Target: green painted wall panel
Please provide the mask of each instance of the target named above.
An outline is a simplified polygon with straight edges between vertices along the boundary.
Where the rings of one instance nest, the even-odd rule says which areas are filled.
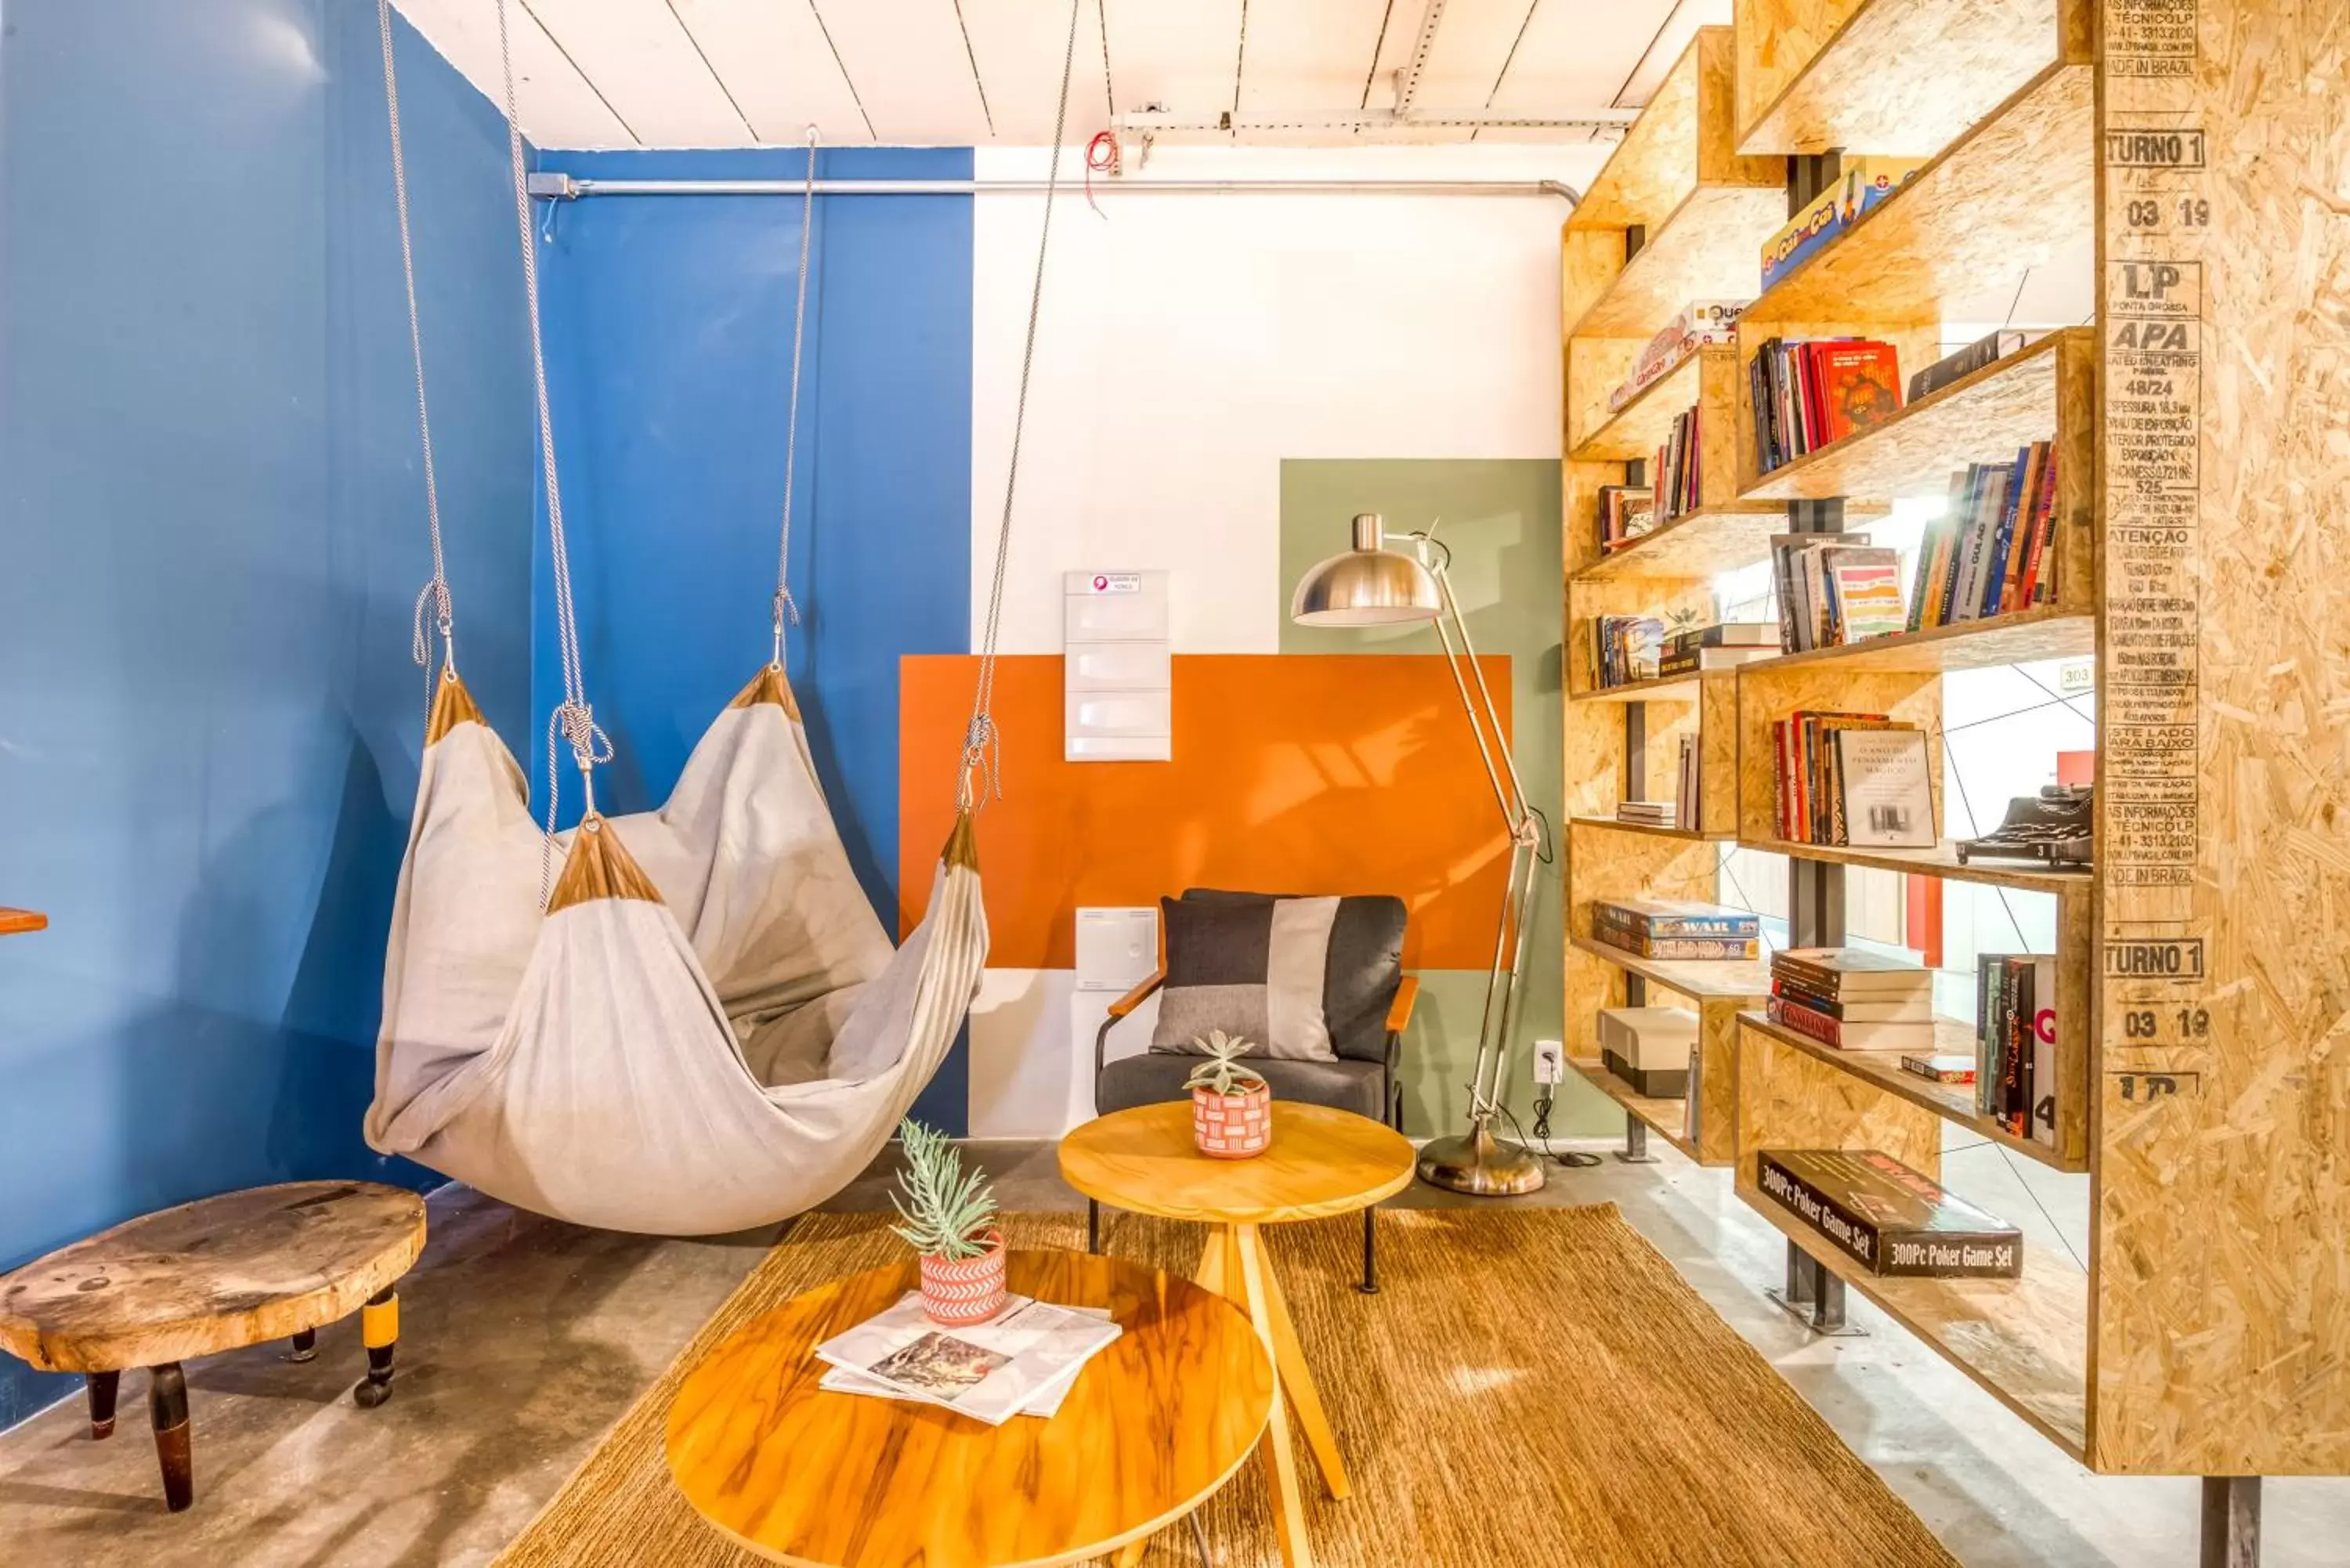
[[[1435,528],[1452,551],[1451,581],[1478,652],[1512,657],[1513,750],[1529,799],[1554,824],[1554,863],[1542,867],[1524,1010],[1506,1098],[1523,1118],[1531,1106],[1531,1040],[1562,1034],[1562,730],[1563,577],[1560,466],[1555,459],[1503,460],[1284,460],[1281,478],[1281,652],[1441,653],[1430,627],[1332,629],[1300,627],[1288,620],[1288,597],[1305,570],[1348,546],[1353,514],[1382,512],[1391,532]],[[1423,971],[1421,1013],[1405,1042],[1407,1129],[1419,1135],[1457,1129],[1463,1113],[1486,978],[1482,971]],[[1612,1103],[1570,1074],[1551,1122],[1555,1137],[1606,1133],[1622,1125]],[[1474,744],[1464,713],[1453,742],[1465,749]]]

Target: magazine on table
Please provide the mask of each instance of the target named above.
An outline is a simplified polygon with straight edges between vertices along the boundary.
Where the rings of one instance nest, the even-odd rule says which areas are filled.
[[[1051,1414],[1088,1360],[1123,1332],[1103,1311],[1064,1306],[1014,1295],[1000,1314],[983,1324],[947,1328],[933,1324],[923,1312],[919,1292],[911,1292],[884,1313],[816,1346],[814,1354],[833,1367],[820,1386],[837,1391],[899,1397],[939,1406],[994,1426],[1019,1413]]]

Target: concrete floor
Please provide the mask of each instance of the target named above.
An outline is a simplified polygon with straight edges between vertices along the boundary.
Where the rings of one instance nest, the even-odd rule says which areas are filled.
[[[15,1568],[136,1563],[154,1568],[345,1568],[484,1563],[521,1528],[763,1252],[771,1232],[687,1241],[623,1237],[545,1221],[455,1188],[435,1197],[426,1256],[403,1285],[403,1333],[395,1397],[379,1411],[357,1410],[347,1391],[364,1366],[354,1321],[322,1332],[317,1360],[298,1366],[266,1346],[189,1364],[199,1502],[187,1515],[165,1514],[143,1416],[143,1378],[126,1376],[118,1436],[91,1443],[77,1402],[54,1408],[0,1436],[0,1563]],[[1731,1194],[1728,1179],[1658,1147],[1659,1164],[1555,1170],[1548,1189],[1519,1204],[1613,1202],[1972,1568],[2187,1568],[2197,1562],[2198,1490],[2192,1480],[2096,1479],[2064,1458],[1970,1382],[1855,1297],[1852,1316],[1871,1331],[1862,1339],[1815,1340],[1761,1293],[1781,1272],[1784,1242]],[[2265,1499],[2267,1568],[2350,1564],[2350,1480],[2271,1481]],[[1068,1210],[1082,1204],[1058,1179],[1049,1145],[975,1145],[1008,1210]],[[2053,1245],[2085,1221],[2060,1190],[2033,1192],[2031,1209]],[[892,1161],[886,1158],[827,1207],[882,1210]],[[1417,1186],[1396,1201],[1433,1205],[1472,1201]]]

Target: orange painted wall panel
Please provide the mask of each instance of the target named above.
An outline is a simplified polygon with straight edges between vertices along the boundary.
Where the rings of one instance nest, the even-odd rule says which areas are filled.
[[[1074,913],[1079,906],[1149,904],[1192,885],[1315,894],[1395,893],[1412,909],[1409,966],[1482,970],[1489,964],[1505,884],[1508,838],[1446,664],[1433,655],[1178,655],[1173,661],[1173,762],[1070,763],[1063,760],[1063,659],[1057,655],[999,659],[994,711],[1003,738],[1003,794],[980,814],[977,836],[994,966],[1071,968]],[[951,826],[957,759],[977,673],[975,656],[910,656],[901,660],[900,840],[901,931],[920,920],[939,851]],[[1492,655],[1481,660],[1501,712],[1510,713],[1510,659]]]

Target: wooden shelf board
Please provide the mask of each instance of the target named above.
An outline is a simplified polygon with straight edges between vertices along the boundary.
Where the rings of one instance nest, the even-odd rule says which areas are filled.
[[[1611,687],[1600,687],[1573,694],[1571,700],[1579,702],[1694,701],[1699,699],[1700,682],[1706,671],[1685,675],[1641,680]],[[1734,675],[1736,671],[1714,671],[1715,675]]]
[[[1741,847],[1815,861],[1889,870],[1900,873],[2061,896],[2086,896],[2095,886],[2095,875],[2037,870],[2026,863],[1979,861],[1968,866],[1959,863],[1951,842],[1947,840],[1934,849],[1885,849],[1791,843],[1777,839],[1740,839]]]
[[[1760,1192],[1749,1161],[1742,1159],[1734,1182],[1740,1198],[1805,1251],[2074,1459],[2083,1460],[2085,1452],[2087,1278],[2070,1258],[2026,1245],[2022,1278],[2012,1281],[1966,1281],[1924,1278],[1881,1278],[1870,1273]]]
[[[2094,227],[2094,68],[2086,64],[2057,63],[2045,67],[1996,112],[1929,162],[1908,183],[1763,292],[1741,318],[1742,331],[1780,323],[1934,322],[1945,298],[1979,294],[2091,237]]]
[[[1726,842],[1735,836],[1729,833],[1706,833],[1695,830],[1666,827],[1625,821],[1612,816],[1577,815],[1569,818],[1571,826],[1617,831],[1690,842]]]
[[[1709,299],[1749,300],[1758,292],[1761,248],[1785,221],[1785,197],[1783,186],[1710,185],[1695,188],[1569,329],[1569,337],[1648,338],[1691,301]]]
[[[1750,1002],[1767,996],[1770,987],[1767,961],[1708,960],[1659,960],[1644,958],[1591,937],[1577,935],[1570,938],[1572,946],[1657,985],[1700,1002]]]
[[[2056,57],[2058,0],[1872,0],[1860,5],[1740,133],[1739,151],[1745,155],[1814,154],[1840,147],[1909,157],[1930,155],[1995,108]]]
[[[1651,383],[1596,427],[1568,455],[1568,462],[1627,462],[1652,459],[1677,418],[1698,402],[1700,364],[1706,349],[1691,354],[1667,375]],[[1725,346],[1710,352],[1735,355],[1736,349]]]
[[[2047,334],[2026,347],[1904,409],[1887,421],[1795,459],[1754,481],[1739,498],[1742,504],[1858,496],[1877,499],[1947,493],[1950,470],[1962,462],[2012,459],[2018,447],[2057,437],[2057,365],[2066,337],[2090,337],[2088,328]]]
[[[2086,1161],[2067,1162],[2056,1148],[2014,1134],[1975,1110],[1974,1085],[1942,1085],[1903,1070],[1900,1060],[1918,1050],[1846,1050],[1829,1046],[1772,1022],[1760,1011],[1746,1011],[1740,1013],[1739,1023],[1934,1113],[2016,1153],[2059,1170],[2085,1172]],[[1975,1057],[1978,1041],[1972,1026],[1938,1016],[1930,1052]]]
[[[46,914],[35,910],[0,907],[0,935],[29,933],[46,929],[48,923]]]
[[[1929,673],[1997,667],[2030,661],[2085,656],[2095,651],[2095,617],[2056,606],[2042,606],[1986,619],[1960,622],[1835,647],[1786,654],[1741,666],[1742,671],[1763,674],[1804,666],[1835,664],[1850,670]]]
[[[1686,1137],[1686,1100],[1681,1098],[1663,1099],[1640,1096],[1634,1088],[1607,1070],[1600,1059],[1571,1057],[1566,1060],[1580,1075],[1694,1162],[1700,1159],[1698,1147]]]

